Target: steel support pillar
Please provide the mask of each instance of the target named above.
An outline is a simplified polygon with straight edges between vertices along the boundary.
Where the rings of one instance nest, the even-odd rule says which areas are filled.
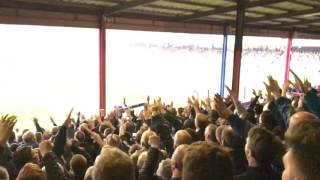
[[[288,38],[287,50],[286,55],[286,59],[285,74],[285,79],[284,77],[285,83],[289,80],[289,74],[290,66],[292,51],[292,46],[293,32],[290,32]]]
[[[237,0],[237,7],[236,26],[235,38],[234,57],[233,75],[232,82],[232,89],[237,99],[239,96],[240,74],[241,67],[242,47],[243,34],[245,17],[245,8],[247,1],[245,0]]]
[[[106,20],[104,16],[101,16],[99,32],[99,88],[99,113],[101,118],[103,118],[106,114],[105,110],[106,106],[106,71],[105,73],[106,67],[106,48],[105,50],[106,44]]]
[[[225,81],[226,62],[227,52],[227,44],[228,38],[227,29],[228,29],[226,25],[224,28],[224,30],[223,35],[224,33],[223,41],[222,58],[221,70],[221,74],[220,89],[220,94],[223,98],[224,97]]]

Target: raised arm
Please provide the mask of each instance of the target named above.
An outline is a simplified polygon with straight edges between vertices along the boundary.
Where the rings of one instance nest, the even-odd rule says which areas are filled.
[[[55,136],[53,151],[56,155],[60,157],[64,152],[64,147],[66,143],[67,137],[67,129],[71,124],[72,121],[71,116],[73,110],[72,108],[68,115],[64,123],[63,124],[60,128],[58,132],[56,138]]]
[[[148,180],[153,179],[153,177],[157,169],[159,157],[160,157],[160,137],[154,135],[149,137],[149,143],[151,147],[150,148],[148,152],[147,159],[143,167],[139,173],[139,180]]]
[[[37,118],[34,118],[33,121],[36,128],[36,132],[39,132],[44,133],[45,129],[41,127],[39,123]]]

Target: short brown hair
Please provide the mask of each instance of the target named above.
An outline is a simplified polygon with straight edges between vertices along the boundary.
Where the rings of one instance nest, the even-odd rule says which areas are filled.
[[[259,165],[263,166],[266,165],[270,165],[275,159],[275,158],[281,154],[281,157],[285,152],[285,148],[280,139],[267,129],[256,127],[252,127],[248,133],[248,136],[249,140],[247,143],[248,147],[251,151],[253,156]]]
[[[293,158],[296,163],[295,163],[301,171],[306,179],[319,179],[320,175],[320,120],[312,120],[308,121],[304,121],[296,125],[289,128],[285,135],[285,139],[288,146],[292,152]]]
[[[18,176],[17,179],[18,180],[47,180],[45,173],[42,171],[38,165],[31,163],[27,163],[20,171]]]
[[[224,149],[216,144],[212,143],[201,142],[197,142],[192,144],[187,147],[183,161],[183,179],[186,180],[232,180],[233,178],[232,168],[232,164],[229,153]]]
[[[80,154],[77,154],[73,156],[70,161],[70,166],[72,170],[76,175],[80,176],[84,176],[86,172],[87,166],[87,160],[84,156]]]

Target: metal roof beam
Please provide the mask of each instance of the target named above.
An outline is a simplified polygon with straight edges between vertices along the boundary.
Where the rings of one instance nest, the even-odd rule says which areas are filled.
[[[104,15],[107,16],[115,14],[119,12],[123,11],[139,6],[143,5],[157,1],[158,0],[132,0],[134,1],[130,1],[123,3],[120,4],[107,9],[105,11]]]
[[[279,27],[288,26],[303,25],[307,25],[313,23],[320,22],[320,19],[313,19],[311,20],[303,20],[298,22],[284,23],[277,25],[275,25]]]
[[[297,11],[293,11],[286,13],[281,14],[269,15],[263,17],[253,18],[248,18],[247,17],[246,22],[251,22],[264,21],[271,20],[279,18],[288,18],[296,16],[305,15],[309,14],[318,13],[320,11],[320,7],[318,8],[310,9]]]
[[[92,5],[88,6],[83,5],[79,4],[75,5],[70,3],[64,2],[57,2],[53,1],[48,4],[47,5],[47,1],[33,1],[35,2],[24,1],[4,0],[0,0],[0,7],[11,8],[23,9],[34,10],[51,11],[60,12],[73,13],[88,14],[92,14],[96,15],[102,13],[103,9],[100,7]]]
[[[190,15],[182,16],[174,18],[175,21],[188,21],[200,18],[205,17],[212,15],[226,13],[226,12],[235,11],[237,7],[236,5],[232,5],[234,6],[224,7],[218,7],[212,10],[200,12],[195,13]],[[265,0],[261,1],[257,1],[249,3],[246,6],[246,8],[251,8],[261,6],[265,6],[276,3],[284,1],[287,1],[285,0]]]

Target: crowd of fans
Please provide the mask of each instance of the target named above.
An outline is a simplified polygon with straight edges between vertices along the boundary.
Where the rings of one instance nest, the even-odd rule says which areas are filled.
[[[149,97],[144,105],[144,110],[136,115],[133,109],[127,108],[124,113],[116,109],[105,117],[82,118],[79,112],[76,119],[72,119],[72,109],[63,124],[59,126],[52,120],[53,127],[50,131],[43,129],[35,118],[34,122],[36,131],[23,130],[22,132],[13,130],[17,120],[16,116],[6,115],[0,118],[0,179],[35,180],[171,180],[273,180],[281,179],[286,180],[315,180],[320,179],[320,113],[320,100],[316,91],[307,80],[303,82],[295,73],[291,71],[295,79],[295,83],[286,83],[281,89],[276,81],[270,75],[265,85],[267,94],[263,95],[261,91],[253,91],[253,97],[249,106],[245,108],[238,100],[232,91],[228,88],[230,96],[224,99],[217,94],[212,98],[200,100],[196,97],[189,97],[187,107],[174,108],[173,104],[167,105],[162,102],[160,98],[151,103]],[[299,96],[287,96],[288,89],[294,89]]]

